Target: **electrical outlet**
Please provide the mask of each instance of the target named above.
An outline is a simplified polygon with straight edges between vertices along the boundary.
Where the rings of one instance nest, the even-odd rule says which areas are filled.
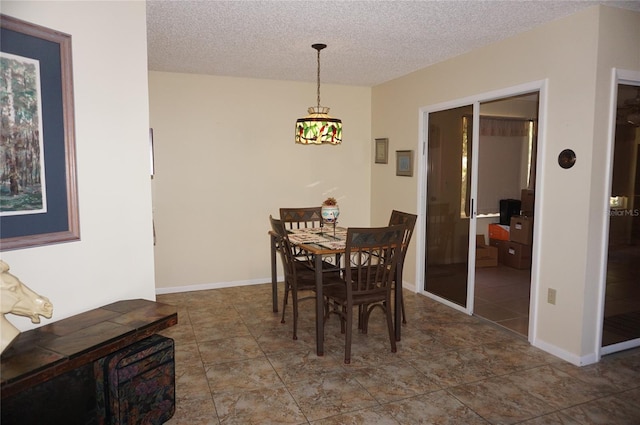
[[[552,288],[549,288],[548,291],[547,302],[550,304],[555,305],[556,303],[556,290]]]

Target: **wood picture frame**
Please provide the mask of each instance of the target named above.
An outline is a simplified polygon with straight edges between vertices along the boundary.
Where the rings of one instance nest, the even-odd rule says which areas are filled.
[[[7,92],[12,101],[9,107],[3,109],[2,139],[0,139],[0,199],[0,250],[4,251],[79,240],[80,236],[77,192],[71,39],[70,35],[5,15],[0,15],[0,56],[3,62],[3,69],[12,68],[1,76],[2,90]],[[41,197],[41,210],[18,206],[17,202],[9,202],[10,197],[33,195]],[[35,79],[24,81],[13,78],[13,70],[30,69],[30,63],[35,63]],[[16,166],[16,158],[26,155],[27,148],[30,161],[28,171]],[[27,88],[31,97],[38,100],[38,106],[20,101],[19,96],[25,95]],[[18,119],[11,115],[17,112],[30,114],[30,121]],[[27,138],[31,142],[35,138],[41,147],[25,146]],[[37,172],[29,174],[29,170],[42,170],[41,175]],[[21,149],[26,152],[13,154]]]
[[[388,138],[375,138],[375,163],[384,164],[388,164],[388,142],[389,144]]]
[[[413,177],[413,150],[400,150],[396,152],[396,176],[406,176]]]

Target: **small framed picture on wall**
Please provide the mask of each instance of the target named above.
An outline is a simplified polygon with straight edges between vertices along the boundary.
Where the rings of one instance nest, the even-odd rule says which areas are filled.
[[[376,138],[375,141],[375,163],[384,164],[388,164],[388,138]]]
[[[413,176],[413,150],[401,150],[396,152],[396,176]]]

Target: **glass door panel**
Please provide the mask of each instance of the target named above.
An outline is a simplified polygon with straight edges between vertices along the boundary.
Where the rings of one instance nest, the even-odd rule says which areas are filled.
[[[604,352],[612,352],[640,345],[640,270],[640,260],[640,132],[638,128],[639,122],[631,123],[633,109],[626,106],[637,97],[640,98],[640,86],[618,84],[618,120],[615,133],[612,182],[610,204],[608,253],[602,343],[602,347],[611,347]]]
[[[482,256],[494,256],[476,262],[474,277],[474,314],[528,337],[531,284],[531,254],[533,250],[533,235],[534,215],[533,196],[535,189],[537,138],[537,122],[539,107],[539,93],[536,91],[492,100],[480,103],[479,110],[480,115],[477,139],[476,158],[477,191],[475,196],[476,234],[484,239],[485,244],[494,246],[477,252],[476,259]],[[490,226],[497,224],[510,225],[511,214],[524,216],[519,229],[510,228],[514,233],[520,230],[513,241],[490,239]],[[516,205],[511,208],[501,208],[501,204]],[[509,199],[517,201],[501,203]],[[510,251],[516,255],[506,255]]]
[[[464,307],[467,303],[470,214],[473,207],[471,203],[471,132],[473,105],[430,113],[428,118],[429,128],[427,155],[427,182],[425,276],[425,291]]]

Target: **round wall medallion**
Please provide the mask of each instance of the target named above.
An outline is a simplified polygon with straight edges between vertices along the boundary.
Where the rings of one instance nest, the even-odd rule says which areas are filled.
[[[565,149],[559,154],[558,158],[558,162],[561,168],[566,169],[570,168],[575,164],[576,160],[576,155],[574,151],[570,149]]]

